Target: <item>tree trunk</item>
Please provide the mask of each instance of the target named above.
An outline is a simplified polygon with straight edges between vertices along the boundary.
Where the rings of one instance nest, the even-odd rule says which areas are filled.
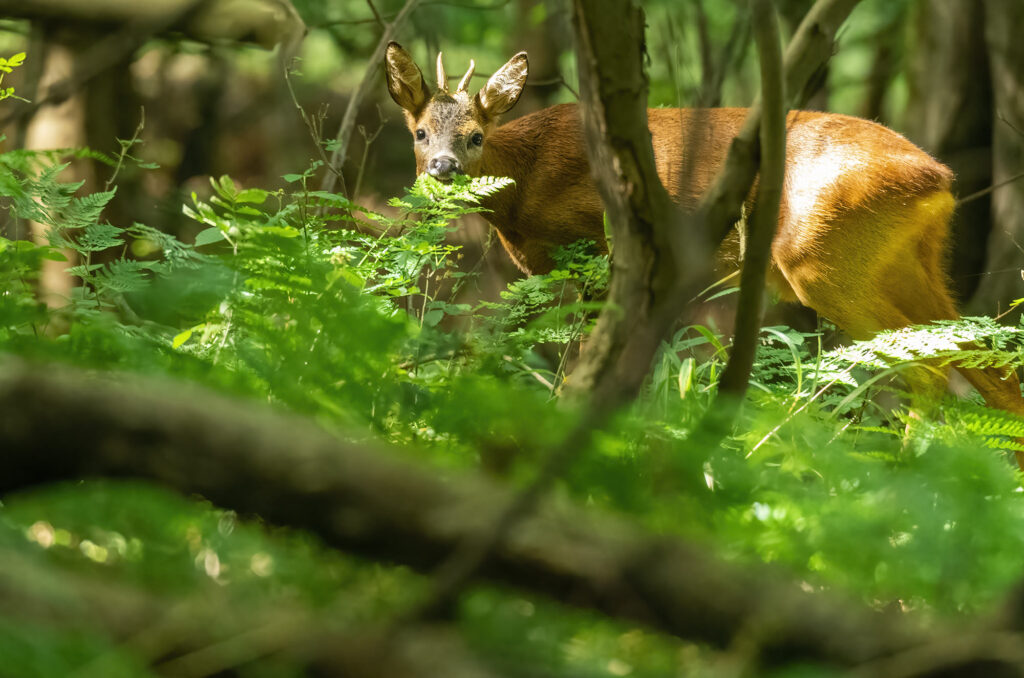
[[[992,180],[991,153],[992,96],[984,38],[985,6],[974,0],[949,0],[945,2],[917,1],[910,14],[911,39],[907,46],[909,97],[905,126],[909,137],[952,168],[956,175],[956,192],[963,197],[990,186]],[[950,269],[954,293],[959,300],[968,299],[976,291],[985,262],[985,245],[990,227],[990,200],[985,196],[959,207],[953,218]]]
[[[86,144],[85,125],[87,112],[84,92],[76,92],[59,104],[42,108],[33,117],[26,130],[25,145],[26,150],[39,150],[79,148]],[[73,76],[82,42],[66,43],[58,41],[52,31],[46,31],[44,61],[39,90],[44,92],[55,83]],[[73,279],[65,270],[74,263],[74,254],[65,250],[68,262],[44,260],[39,279],[39,299],[53,309],[66,305],[73,286]],[[85,181],[88,188],[95,182],[89,161],[77,160],[61,174],[60,179],[66,182]],[[48,244],[48,228],[42,224],[30,221],[28,235],[39,244]]]
[[[985,267],[986,273],[971,304],[972,312],[994,312],[1005,309],[1010,301],[1022,296],[1021,271],[1024,263],[1024,178],[999,186],[1024,171],[1024,42],[1019,28],[1024,24],[1024,3],[1004,0],[989,0],[986,4],[985,37],[991,69],[995,115],[992,140],[993,162],[992,182],[997,188],[992,194],[992,228]]]

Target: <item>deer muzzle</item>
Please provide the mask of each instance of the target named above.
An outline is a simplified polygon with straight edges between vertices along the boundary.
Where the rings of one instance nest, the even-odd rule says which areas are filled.
[[[449,155],[440,155],[431,159],[428,164],[427,170],[429,174],[440,181],[446,182],[451,180],[452,175],[457,173],[462,174],[463,170],[457,158]]]

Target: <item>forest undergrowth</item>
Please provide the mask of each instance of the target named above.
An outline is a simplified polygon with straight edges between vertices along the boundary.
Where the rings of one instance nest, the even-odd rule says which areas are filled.
[[[117,188],[83,195],[79,183],[61,183],[59,154],[16,151],[0,154],[0,198],[11,219],[32,220],[49,228],[48,245],[0,238],[0,350],[11,360],[194,382],[214,390],[297,413],[351,441],[383,439],[446,474],[481,470],[515,486],[527,482],[578,415],[558,397],[581,341],[593,324],[609,274],[607,257],[595,256],[590,242],[560,251],[556,271],[515,281],[496,300],[462,303],[459,292],[478,283],[480,274],[446,237],[483,197],[502,190],[509,180],[483,177],[443,185],[423,176],[383,214],[310,187],[312,172],[286,176],[287,191],[238,186],[227,176],[212,181],[209,197],[194,196],[181,209],[204,228],[190,244],[142,224],[109,224],[103,213]],[[977,395],[946,398],[923,417],[909,416],[898,375],[923,361],[1016,368],[1022,364],[1022,328],[983,317],[893,331],[831,351],[822,348],[822,333],[764,327],[746,403],[729,433],[709,446],[695,432],[715,398],[730,341],[711,325],[682,326],[661,346],[640,399],[603,428],[556,488],[556,497],[624,515],[653,531],[684,536],[734,560],[776,562],[811,589],[843,590],[881,609],[894,603],[936,619],[983,611],[1018,582],[1024,563],[1024,505],[1010,453],[1024,434],[1024,421],[984,407]],[[214,594],[247,611],[297,606],[351,625],[386,618],[422,595],[425,580],[405,569],[369,564],[331,551],[304,535],[269,529],[216,507],[144,484],[94,480],[7,496],[0,512],[0,549],[9,563],[29,563],[37,581],[70,571],[180,599]],[[566,675],[683,675],[680,642],[508,591],[480,587],[463,598],[459,622],[473,646],[497,665],[535,661]],[[98,675],[149,675],[143,645],[115,644],[103,632],[58,625],[27,625],[0,614],[0,654],[14,663],[14,675],[64,675],[87,664]],[[77,285],[67,304],[51,309],[37,295],[40,269],[46,260],[65,262]],[[248,675],[300,675],[287,657]],[[127,159],[88,152],[117,168]],[[727,293],[713,286],[706,298]]]

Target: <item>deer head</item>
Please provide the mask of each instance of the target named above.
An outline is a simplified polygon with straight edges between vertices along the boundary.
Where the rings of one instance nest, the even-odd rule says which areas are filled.
[[[479,174],[484,148],[488,137],[497,126],[499,116],[512,108],[519,99],[528,74],[527,54],[521,51],[490,77],[484,87],[474,96],[467,91],[476,65],[472,62],[454,92],[450,91],[440,52],[437,59],[437,90],[432,92],[410,54],[397,43],[391,42],[386,48],[385,66],[388,89],[392,99],[404,109],[407,124],[414,137],[414,148],[418,174],[426,172],[442,181],[449,181],[453,174],[460,173],[471,175]]]

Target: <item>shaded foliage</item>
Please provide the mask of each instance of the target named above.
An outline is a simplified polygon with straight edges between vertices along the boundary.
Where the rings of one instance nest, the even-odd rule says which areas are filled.
[[[504,181],[483,178],[447,186],[422,177],[386,216],[335,195],[306,190],[297,174],[291,191],[242,188],[226,177],[214,181],[211,199],[194,198],[184,210],[206,227],[191,245],[138,224],[121,226],[104,221],[102,208],[113,192],[76,196],[75,185],[62,185],[48,156],[0,155],[11,190],[6,199],[14,214],[50,221],[54,246],[0,240],[0,341],[4,353],[107,370],[126,370],[183,379],[308,415],[349,440],[383,436],[434,465],[450,468],[482,467],[516,481],[531,475],[540,455],[556,443],[574,415],[551,398],[571,345],[586,334],[608,266],[582,243],[562,253],[557,270],[511,284],[499,303],[455,304],[451,286],[475,282],[452,265],[461,250],[444,240],[456,217],[475,211],[478,197],[503,189]],[[733,557],[782,563],[814,588],[845,589],[878,606],[894,600],[936,617],[979,612],[1014,583],[1020,570],[1024,519],[1018,486],[1002,451],[1022,428],[1014,418],[954,399],[905,434],[906,410],[886,404],[882,371],[927,358],[1016,366],[1021,363],[1019,329],[971,319],[890,333],[846,349],[823,353],[818,334],[766,327],[744,415],[721,445],[707,445],[696,426],[714,399],[728,341],[706,326],[681,327],[663,346],[639,402],[608,425],[560,485],[559,493],[627,515],[654,529],[695,538]],[[211,595],[258,620],[278,606],[341,627],[388,619],[419,597],[423,581],[402,570],[366,564],[326,551],[303,536],[240,521],[231,513],[142,485],[92,481],[5,497],[1,546],[9,558],[28,559],[41,577],[71,575],[185,602]],[[481,589],[465,597],[458,623],[484,660],[517,675],[524,662],[558,675],[687,675],[679,656],[699,662],[701,650],[682,650],[676,641],[560,608],[531,597]],[[107,675],[146,675],[160,654],[68,620],[32,619],[27,627],[13,611],[6,615],[2,653],[22,675],[59,675],[100,660]],[[66,307],[51,311],[35,301],[33,281],[43,259],[61,257],[54,245],[71,248],[86,262],[72,271],[81,281]],[[298,675],[302,665],[284,656],[262,666],[274,675]],[[137,253],[90,263],[90,254],[106,250]],[[69,329],[56,337],[45,331],[57,314]],[[954,344],[970,340],[979,347],[965,354]],[[240,670],[263,676],[248,659]]]

